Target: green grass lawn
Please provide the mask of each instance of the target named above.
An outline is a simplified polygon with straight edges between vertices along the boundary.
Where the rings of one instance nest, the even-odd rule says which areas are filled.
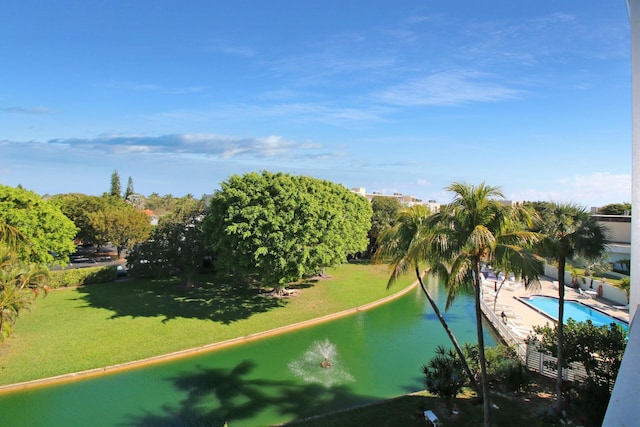
[[[15,334],[0,345],[0,385],[9,384],[122,363],[240,337],[307,320],[361,305],[386,297],[406,286],[413,280],[409,277],[397,284],[394,289],[386,291],[388,271],[385,265],[350,264],[327,270],[330,279],[304,281],[294,287],[297,294],[289,298],[275,298],[258,294],[256,289],[203,277],[200,286],[186,289],[175,280],[130,280],[51,291],[45,298],[38,299],[31,312],[24,313],[16,323]]]

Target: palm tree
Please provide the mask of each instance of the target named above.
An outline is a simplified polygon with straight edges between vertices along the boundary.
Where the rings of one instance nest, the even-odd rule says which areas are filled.
[[[474,390],[479,394],[481,393],[474,376],[468,364],[461,348],[434,300],[431,296],[422,279],[422,271],[419,264],[427,259],[425,251],[430,234],[430,230],[425,225],[430,214],[424,205],[415,205],[400,212],[394,226],[381,232],[378,239],[378,249],[375,255],[377,261],[389,262],[392,273],[387,285],[388,290],[398,277],[410,270],[414,270],[422,290],[452,343]]]
[[[44,267],[28,264],[19,259],[16,250],[24,241],[23,235],[14,227],[4,223],[0,223],[0,342],[10,335],[14,325],[21,311],[29,306],[41,290],[47,291],[46,280],[48,276],[48,270]]]
[[[448,290],[447,307],[452,304],[458,294],[465,289],[472,289],[474,294],[477,336],[484,410],[484,426],[491,426],[491,411],[484,345],[481,304],[481,262],[492,262],[521,276],[526,277],[525,284],[540,273],[540,264],[530,249],[540,238],[539,234],[524,229],[533,225],[532,218],[526,209],[518,207],[507,207],[499,200],[504,198],[498,187],[488,186],[483,183],[477,186],[460,183],[453,183],[446,189],[454,194],[454,200],[429,219],[431,235],[427,250],[429,263],[445,280]]]
[[[27,264],[18,259],[16,253],[6,246],[0,244],[0,343],[5,338],[11,334],[13,327],[21,311],[28,307],[42,290],[47,291],[46,282],[48,275],[48,270],[44,267],[37,266],[33,264]]]
[[[564,281],[566,262],[577,256],[583,257],[587,259],[594,259],[600,257],[605,251],[606,233],[602,225],[592,216],[588,214],[584,208],[568,203],[550,203],[542,212],[542,220],[540,230],[545,237],[541,243],[540,250],[541,254],[556,261],[558,265],[558,293],[559,299],[557,333],[557,356],[558,370],[556,384],[557,399],[556,404],[556,411],[561,414],[562,408],[562,376],[564,328],[563,324],[565,288]]]

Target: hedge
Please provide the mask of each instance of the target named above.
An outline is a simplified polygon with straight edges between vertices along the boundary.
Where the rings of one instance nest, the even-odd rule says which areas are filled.
[[[84,285],[99,283],[107,283],[115,280],[117,275],[116,266],[103,266],[99,267],[92,267],[50,271],[49,278],[49,287],[54,288]]]

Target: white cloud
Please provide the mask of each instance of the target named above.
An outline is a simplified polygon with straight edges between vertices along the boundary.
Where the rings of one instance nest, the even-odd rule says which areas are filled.
[[[448,72],[439,72],[419,79],[415,79],[399,85],[389,87],[375,95],[381,101],[395,105],[410,106],[425,105],[450,106],[478,102],[493,102],[511,99],[521,96],[523,92],[489,81],[490,75],[484,73],[462,70]]]
[[[101,83],[97,83],[96,86],[111,89],[139,92],[156,92],[164,94],[173,95],[191,94],[204,91],[206,87],[198,86],[172,87],[164,87],[156,84],[125,81],[110,80]]]
[[[594,206],[602,206],[611,203],[631,202],[631,174],[625,174],[614,175],[598,172],[587,175],[578,175],[568,178],[561,179],[556,182],[557,186],[552,190],[536,189],[528,189],[511,193],[508,197],[514,200],[570,202],[588,208]]]
[[[280,136],[269,136],[261,138],[247,138],[201,133],[192,134],[172,134],[157,136],[131,135],[106,135],[95,138],[56,139],[45,142],[31,142],[27,143],[40,150],[47,148],[100,151],[117,155],[132,154],[154,154],[211,157],[225,160],[236,159],[266,159],[270,158],[285,159],[310,159],[330,157],[330,153],[319,151],[324,148],[319,144],[308,142],[298,142],[286,140]],[[1,141],[5,144],[26,144],[8,141]]]
[[[14,107],[10,107],[0,108],[0,111],[8,113],[20,114],[31,115],[43,115],[58,114],[59,112],[58,110],[40,106],[28,107],[12,106]]]

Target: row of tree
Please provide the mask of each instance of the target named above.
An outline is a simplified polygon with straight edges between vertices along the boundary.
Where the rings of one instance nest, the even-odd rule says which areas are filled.
[[[110,241],[120,248],[131,248],[128,262],[133,272],[181,271],[190,283],[194,272],[207,259],[213,260],[217,268],[226,273],[251,277],[278,293],[285,292],[285,285],[307,274],[323,274],[323,268],[345,262],[349,255],[375,250],[379,259],[392,264],[393,272],[389,285],[405,270],[415,271],[424,292],[446,329],[446,323],[421,280],[422,265],[441,275],[447,285],[449,306],[463,289],[472,289],[475,297],[481,388],[477,387],[484,400],[485,425],[491,425],[490,409],[480,305],[481,263],[490,263],[504,271],[510,271],[530,282],[541,272],[541,255],[557,260],[560,272],[558,345],[558,357],[562,365],[563,278],[566,261],[576,255],[591,257],[600,255],[606,236],[595,220],[582,209],[572,205],[538,204],[537,210],[502,205],[502,193],[496,187],[455,183],[448,188],[455,200],[433,215],[420,205],[402,211],[388,199],[375,199],[373,204],[337,184],[302,176],[263,172],[230,177],[213,196],[210,206],[192,200],[162,219],[149,240],[150,226],[147,216],[117,195],[97,197],[73,194],[55,196],[48,204],[31,192],[3,187],[0,196],[0,222],[23,229],[28,243],[18,249],[23,258],[46,264],[63,261],[73,249],[72,239],[80,229],[79,237],[101,244]],[[39,211],[48,212],[44,217],[33,217],[34,209],[21,209],[26,205],[40,206]],[[455,347],[462,354],[453,334],[449,332]],[[562,378],[558,376],[558,390],[562,388]],[[558,391],[558,408],[563,403]]]
[[[295,176],[279,173],[262,172],[230,177],[214,195],[208,208],[195,204],[162,218],[151,239],[132,250],[127,260],[132,274],[149,274],[168,273],[178,270],[183,272],[189,285],[194,272],[205,259],[212,259],[217,270],[223,273],[255,278],[261,285],[272,288],[276,294],[286,293],[286,285],[306,275],[323,273],[324,268],[346,262],[348,256],[364,252],[368,243],[367,234],[371,227],[372,210],[368,201],[337,184],[304,176]]]
[[[414,271],[426,296],[448,334],[471,382],[482,397],[484,406],[484,426],[491,426],[491,407],[487,374],[481,306],[481,268],[483,263],[491,264],[501,271],[510,272],[523,279],[526,285],[533,283],[542,272],[543,257],[557,261],[559,273],[559,305],[556,353],[559,365],[563,367],[564,293],[564,273],[567,260],[579,255],[587,259],[598,257],[603,253],[606,239],[605,230],[585,209],[571,204],[543,203],[532,209],[525,206],[506,206],[501,202],[504,198],[499,188],[482,184],[475,186],[455,182],[446,189],[454,194],[453,202],[442,207],[440,212],[432,215],[420,205],[402,211],[395,225],[383,231],[378,238],[377,259],[390,263],[392,270],[389,286],[404,271]],[[468,289],[474,292],[477,338],[481,388],[475,387],[475,380],[460,347],[420,277],[425,266],[444,280],[448,293],[447,306],[453,303],[461,291]],[[562,370],[558,370],[556,389],[557,396],[556,409],[559,415],[562,408]]]

